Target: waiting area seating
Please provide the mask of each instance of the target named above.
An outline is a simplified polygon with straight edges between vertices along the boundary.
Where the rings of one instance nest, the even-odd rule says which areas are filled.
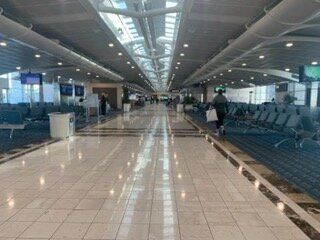
[[[262,104],[259,105],[242,103],[229,103],[227,118],[225,125],[228,125],[232,123],[237,127],[246,127],[243,131],[244,135],[254,129],[262,132],[276,132],[282,135],[284,138],[273,146],[277,147],[288,142],[293,142],[296,147],[303,147],[306,141],[311,141],[320,145],[319,124],[319,117],[320,109],[311,109],[306,106],[300,106],[277,104],[270,104],[266,105]],[[209,108],[209,104],[199,104],[196,109],[199,116],[205,119],[205,111]]]
[[[64,112],[62,113],[70,112],[74,112],[77,118],[84,118],[85,113],[85,109],[83,107],[79,106],[59,105],[61,106],[54,105],[51,103],[40,103],[32,105],[26,103],[10,104],[4,103],[6,104],[0,104],[0,130],[10,130],[10,133],[9,137],[12,138],[14,130],[21,129],[19,130],[25,129],[26,125],[33,121],[46,121],[49,119],[48,114],[55,112]]]

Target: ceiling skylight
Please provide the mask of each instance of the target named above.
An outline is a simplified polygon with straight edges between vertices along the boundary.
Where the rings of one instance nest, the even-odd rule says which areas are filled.
[[[181,12],[181,8],[178,4],[178,0],[157,0],[149,1],[139,0],[135,1],[123,0],[104,0],[97,8],[101,17],[110,29],[147,77],[156,91],[165,91],[168,82],[169,72],[177,36],[180,20]],[[150,13],[151,9],[153,13],[159,9],[175,8],[178,10],[162,15],[156,14],[147,18],[140,15]],[[157,1],[157,9],[152,8],[152,1]],[[92,4],[96,7],[96,1],[91,0]]]

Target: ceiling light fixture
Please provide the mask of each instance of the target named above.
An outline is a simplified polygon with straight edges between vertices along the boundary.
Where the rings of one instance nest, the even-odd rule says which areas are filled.
[[[120,52],[119,51],[118,56],[121,56],[124,55]]]
[[[247,64],[246,63],[242,63],[242,66],[246,66]]]
[[[187,44],[183,44],[184,49],[185,48],[188,48],[190,46]]]
[[[15,68],[18,70],[21,70],[21,67],[19,66]]]
[[[239,81],[243,82],[245,80],[242,79]]]
[[[264,78],[265,77],[269,76],[267,74],[263,74]]]
[[[91,75],[90,71],[89,73],[88,71],[87,75]]]
[[[182,62],[177,62],[177,65],[180,65],[181,63]]]
[[[314,65],[318,65],[318,62],[316,61],[314,61],[310,64]]]
[[[128,66],[130,64],[132,63],[129,61],[127,61]]]
[[[175,69],[179,69],[178,65],[177,67],[176,65]]]
[[[37,58],[40,58],[42,56],[39,54],[35,54],[36,59]]]
[[[114,44],[113,43],[109,43],[108,46],[110,47],[114,47]]]
[[[251,80],[254,80],[256,78],[252,77],[251,76]]]
[[[228,72],[232,72],[231,68],[230,70],[229,68]]]
[[[96,74],[96,78],[99,78],[101,76],[97,75]]]
[[[286,46],[287,47],[289,48],[293,46],[293,43],[287,43]]]
[[[185,54],[184,53],[180,53],[180,56],[185,56]]]
[[[2,47],[7,46],[7,43],[5,42],[0,42],[0,46],[4,46]]]
[[[290,72],[290,68],[286,68],[285,70],[286,72]]]
[[[259,58],[260,59],[264,59],[266,57],[264,55],[260,55]]]
[[[64,64],[61,62],[56,63],[60,66]]]
[[[78,72],[81,70],[78,68],[75,70]]]
[[[133,69],[136,67],[132,66],[130,67]]]

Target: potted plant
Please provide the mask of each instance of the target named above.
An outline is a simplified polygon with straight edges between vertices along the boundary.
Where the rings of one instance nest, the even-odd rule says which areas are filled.
[[[131,105],[129,97],[129,92],[128,88],[124,87],[123,90],[123,108],[124,112],[129,112],[131,108]]]
[[[287,105],[293,104],[294,102],[295,100],[296,102],[297,98],[289,94],[286,94],[283,98],[283,102]]]
[[[186,96],[184,99],[183,104],[184,104],[184,108],[186,111],[193,110],[194,98],[190,96]]]

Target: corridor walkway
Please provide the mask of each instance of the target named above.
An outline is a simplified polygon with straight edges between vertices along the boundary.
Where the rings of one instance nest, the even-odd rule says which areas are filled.
[[[0,239],[84,239],[185,240],[246,240],[300,240],[309,239],[290,220],[216,150],[182,117],[160,105],[147,107],[129,114],[121,115],[106,123],[85,129],[72,139],[55,143],[0,165]]]

